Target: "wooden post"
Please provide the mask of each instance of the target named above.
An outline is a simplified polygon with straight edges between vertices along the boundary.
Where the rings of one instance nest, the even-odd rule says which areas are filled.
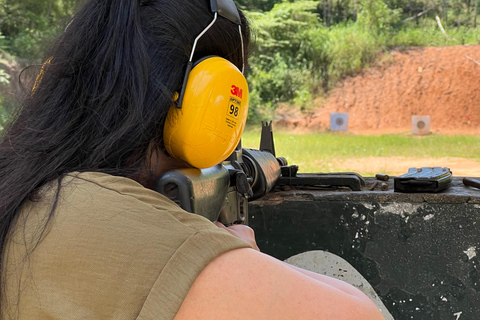
[[[441,31],[447,38],[449,37],[447,33],[445,31],[441,23],[439,16],[437,14],[436,19],[437,23]]]

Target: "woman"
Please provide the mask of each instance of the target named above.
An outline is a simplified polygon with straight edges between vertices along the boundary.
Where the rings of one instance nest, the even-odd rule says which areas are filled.
[[[371,301],[356,289],[342,282],[289,266],[257,251],[252,231],[243,225],[227,228],[183,211],[163,196],[151,190],[155,180],[162,172],[190,165],[169,156],[162,139],[166,115],[182,86],[188,61],[214,55],[227,59],[242,70],[248,50],[249,31],[246,19],[241,15],[241,34],[244,46],[239,45],[239,27],[221,15],[191,50],[194,40],[212,19],[212,11],[207,0],[89,0],[79,11],[47,56],[47,60],[16,118],[2,139],[0,147],[0,238],[2,251],[0,305],[3,319],[293,319],[382,319],[381,315]]]

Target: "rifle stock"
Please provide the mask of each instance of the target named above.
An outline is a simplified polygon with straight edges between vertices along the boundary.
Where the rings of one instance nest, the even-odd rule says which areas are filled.
[[[155,189],[159,193],[163,194],[176,203],[186,211],[204,216],[211,221],[219,221],[226,225],[237,224],[248,224],[248,201],[257,199],[268,193],[273,187],[280,176],[280,165],[274,155],[268,151],[238,148],[232,156],[221,164],[207,169],[197,169],[193,168],[174,170],[166,172],[157,179]]]

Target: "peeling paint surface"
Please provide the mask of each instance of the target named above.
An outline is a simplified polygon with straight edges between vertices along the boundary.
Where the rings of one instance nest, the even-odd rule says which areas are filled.
[[[380,209],[377,214],[394,214],[399,215],[404,218],[408,215],[413,215],[417,214],[420,209],[424,208],[425,204],[404,203],[398,202],[399,203],[394,203],[380,204]]]
[[[371,210],[375,208],[374,205],[370,204],[372,203],[367,203],[363,202],[361,204],[367,209]]]
[[[434,218],[434,214],[430,214],[426,215],[423,219],[426,221],[430,220],[430,219]]]
[[[476,255],[476,248],[474,245],[473,247],[469,247],[466,251],[462,251],[468,256],[469,261],[470,260],[475,257],[476,257],[477,253]]]

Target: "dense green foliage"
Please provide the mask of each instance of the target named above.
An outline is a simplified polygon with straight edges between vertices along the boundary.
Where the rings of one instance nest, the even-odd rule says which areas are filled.
[[[275,3],[280,2],[279,0],[237,0],[235,1],[237,5],[237,6],[243,10],[256,11],[267,11],[271,10]]]
[[[75,0],[0,0],[0,30],[2,37],[2,47],[11,53],[23,58],[38,57],[38,50],[46,40],[50,39],[59,25],[65,25],[71,16],[76,2]]]
[[[465,44],[479,44],[480,28],[476,28],[477,20],[476,7],[478,0],[275,0],[236,0],[237,5],[248,13],[254,33],[255,47],[251,57],[248,78],[251,94],[250,120],[256,122],[261,119],[270,119],[279,102],[308,108],[312,103],[313,98],[325,94],[333,84],[344,77],[359,72],[373,63],[380,53],[393,47],[426,46],[439,46]],[[18,74],[18,69],[27,63],[41,61],[43,46],[48,45],[48,39],[67,25],[78,0],[0,0],[0,127],[7,113],[4,108],[11,74]],[[435,20],[438,15],[446,34],[441,31]],[[22,63],[12,63],[11,58]]]
[[[18,75],[20,69],[30,62],[36,62],[42,58],[43,47],[48,44],[53,35],[57,33],[59,29],[67,25],[71,17],[77,2],[76,0],[0,0],[0,131],[10,113],[12,107],[15,103],[12,95],[12,91],[18,88],[17,84],[10,87],[9,83],[13,78],[11,74]]]
[[[317,7],[318,3],[314,1],[300,1],[292,3],[285,2],[277,4],[271,11],[265,13],[251,12],[248,16],[254,26],[257,47],[255,53],[250,60],[251,68],[248,79],[251,91],[251,106],[261,105],[269,109],[274,108],[278,102],[291,101],[298,104],[304,104],[309,101],[311,92],[319,82],[325,72],[326,59],[324,47],[328,38],[328,32],[323,26],[317,14],[313,12]]]
[[[252,22],[256,37],[256,49],[251,60],[251,69],[248,76],[251,92],[251,101],[250,120],[258,123],[258,120],[271,119],[273,111],[280,102],[308,108],[315,96],[324,94],[339,80],[346,76],[355,74],[372,64],[381,52],[393,47],[428,46],[439,46],[465,44],[478,44],[480,39],[480,29],[475,28],[474,0],[449,1],[448,4],[444,1],[362,0],[358,1],[338,0],[325,0],[321,1],[278,1],[269,12],[261,12],[254,6],[248,16]],[[436,21],[438,15],[447,34],[442,33]]]

